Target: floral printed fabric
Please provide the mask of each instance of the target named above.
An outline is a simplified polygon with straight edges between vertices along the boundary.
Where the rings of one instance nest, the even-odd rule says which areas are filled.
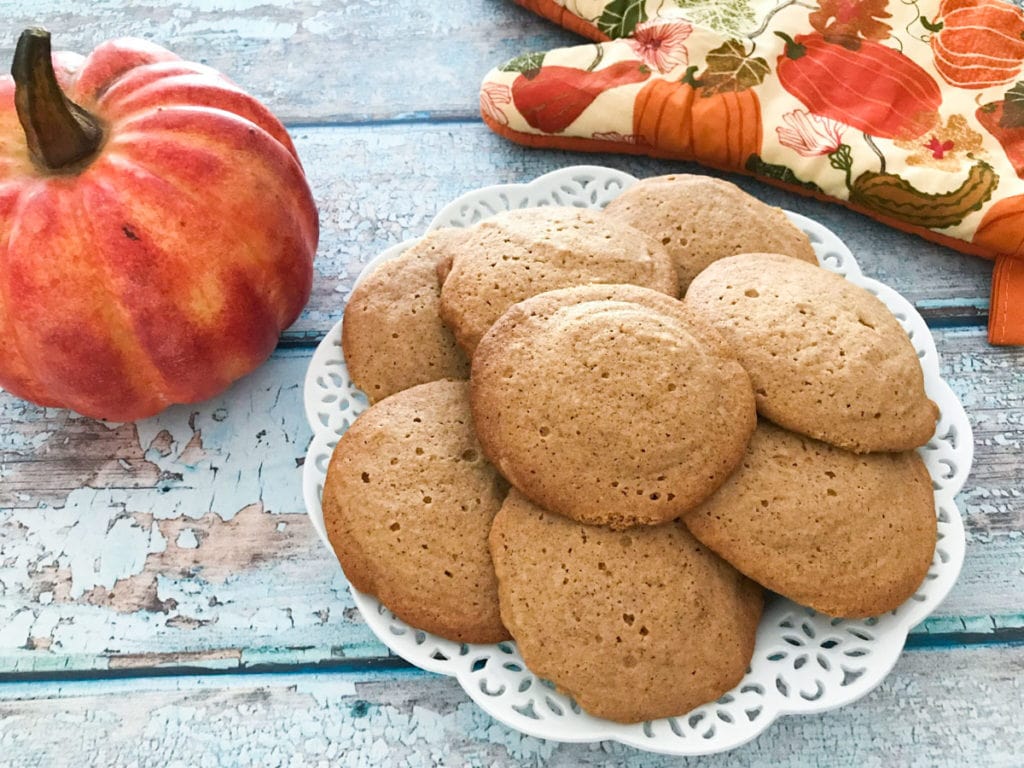
[[[796,191],[839,201],[884,222],[972,254],[996,259],[989,336],[994,343],[1024,344],[1024,11],[999,0],[680,0],[516,0],[597,43],[521,56],[487,74],[479,94],[484,121],[498,133],[523,144],[589,151],[619,151],[695,161],[721,169],[745,172]]]

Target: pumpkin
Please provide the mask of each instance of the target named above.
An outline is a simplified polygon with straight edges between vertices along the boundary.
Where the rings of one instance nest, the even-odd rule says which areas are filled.
[[[923,134],[934,125],[942,98],[938,85],[933,78],[911,59],[898,51],[870,40],[859,40],[855,49],[827,41],[821,34],[802,35],[794,39],[783,33],[776,32],[787,43],[778,60],[777,73],[781,85],[812,112],[849,125],[869,135],[884,138],[914,138]]]
[[[984,104],[976,110],[975,115],[981,125],[999,142],[1018,177],[1024,179],[1024,83],[1018,83],[1009,90],[1001,101]]]
[[[945,0],[940,4],[939,19],[925,25],[933,32],[930,42],[936,69],[947,82],[960,88],[981,89],[1010,82],[1017,76],[1024,61],[1024,11],[1002,0]]]
[[[762,124],[760,103],[753,89],[707,94],[692,78],[692,67],[682,81],[654,79],[640,90],[634,103],[633,128],[638,144],[652,147],[659,156],[685,160],[693,160],[722,169],[742,170],[750,156],[760,153],[762,141]]]
[[[1016,195],[999,200],[987,210],[972,239],[972,243],[985,249],[992,258],[1002,255],[1024,258],[1024,195]]]
[[[317,212],[299,160],[285,129],[264,106],[212,69],[182,60],[163,48],[141,40],[121,39],[100,44],[87,58],[68,53],[51,54],[48,33],[29,29],[19,39],[11,76],[0,79],[0,345],[0,387],[41,405],[69,407],[84,415],[124,421],[147,417],[172,404],[208,399],[267,359],[283,329],[295,320],[309,297],[318,231]]]

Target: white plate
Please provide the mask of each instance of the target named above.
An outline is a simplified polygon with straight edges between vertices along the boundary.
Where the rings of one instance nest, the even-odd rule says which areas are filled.
[[[628,726],[592,717],[526,668],[513,642],[466,646],[409,627],[372,597],[352,590],[356,605],[377,637],[395,653],[421,669],[456,677],[469,696],[494,718],[526,734],[562,742],[617,741],[646,750],[677,755],[698,755],[730,750],[757,736],[782,714],[815,713],[842,706],[868,693],[884,679],[899,657],[910,629],[935,610],[954,584],[964,559],[965,539],[960,513],[953,499],[969,475],[973,454],[972,431],[962,405],[940,376],[936,349],[926,324],[910,303],[890,288],[862,275],[851,253],[831,231],[807,218],[790,212],[790,219],[808,234],[822,266],[871,291],[886,304],[907,331],[921,360],[927,392],[942,412],[935,436],[920,452],[933,478],[939,538],[932,566],[919,591],[896,611],[865,620],[835,620],[778,597],[767,604],[749,671],[735,690],[682,716]],[[305,383],[305,406],[314,434],[304,465],[304,499],[311,520],[328,548],[320,500],[327,464],[339,438],[367,404],[349,379],[340,348],[341,321],[320,344],[310,364]],[[554,204],[601,208],[637,179],[619,171],[595,166],[575,166],[544,175],[529,184],[494,186],[468,193],[442,209],[429,227],[466,226],[505,209]],[[392,259],[415,241],[408,241],[383,252],[364,267],[360,280],[383,260]]]

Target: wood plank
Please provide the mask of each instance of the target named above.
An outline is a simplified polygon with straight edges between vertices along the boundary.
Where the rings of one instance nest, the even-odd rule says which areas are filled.
[[[705,765],[709,761],[658,756],[612,743],[568,746],[526,737],[495,722],[472,703],[453,680],[410,670],[372,673],[251,675],[9,685],[0,688],[0,764],[26,766],[90,764],[111,766],[134,765],[448,765],[643,766],[650,768]],[[907,653],[880,687],[860,701],[823,715],[784,717],[752,743],[711,759],[720,768],[771,764],[777,768],[885,767],[901,765],[1010,767],[1020,765],[1018,736],[1024,709],[1024,645]]]
[[[281,349],[262,368],[222,396],[202,405],[177,407],[135,425],[106,425],[53,409],[41,409],[0,394],[0,674],[157,667],[249,668],[258,665],[331,664],[386,654],[356,615],[339,568],[316,538],[303,513],[299,470],[310,435],[302,414],[300,387],[311,349]],[[947,379],[965,402],[975,426],[977,450],[974,472],[959,500],[970,538],[964,571],[952,594],[918,634],[1000,636],[1000,630],[1024,628],[1020,535],[1024,525],[1024,496],[1020,488],[1024,457],[1024,350],[987,347],[981,330],[940,330],[935,333]]]
[[[9,64],[20,29],[43,23],[53,32],[55,47],[85,54],[105,39],[124,36],[144,37],[170,49],[182,57],[206,63],[220,70],[263,101],[285,122],[356,122],[430,115],[441,117],[476,115],[478,84],[488,70],[524,52],[577,44],[581,39],[504,0],[450,0],[425,4],[416,0],[373,0],[356,3],[294,2],[290,0],[143,0],[129,3],[121,0],[8,0],[0,3],[5,22],[0,41],[0,60]]]
[[[695,165],[615,155],[588,155],[526,149],[500,139],[479,123],[414,124],[294,129],[293,133],[321,211],[322,232],[313,297],[302,317],[287,335],[290,340],[318,339],[342,313],[343,304],[362,265],[391,245],[422,234],[438,210],[461,194],[486,185],[527,182],[544,173],[573,164],[592,163],[613,167],[642,177],[675,172],[706,172]],[[961,317],[980,325],[986,319],[991,265],[883,226],[858,214],[734,175],[727,177],[766,202],[800,212],[842,234],[866,274],[890,285],[919,307],[920,311],[945,325]],[[396,169],[401,169],[402,179],[395,180]]]

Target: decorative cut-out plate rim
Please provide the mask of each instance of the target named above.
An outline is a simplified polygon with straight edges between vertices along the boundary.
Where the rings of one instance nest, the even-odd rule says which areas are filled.
[[[787,212],[792,221],[809,234],[823,267],[839,273],[878,296],[906,328],[922,362],[927,392],[942,411],[935,438],[919,451],[933,476],[940,539],[932,569],[916,595],[891,613],[865,620],[832,620],[776,596],[767,602],[750,671],[732,693],[678,717],[627,726],[582,713],[573,702],[530,674],[512,642],[489,645],[462,645],[419,631],[398,620],[373,597],[351,589],[353,599],[372,631],[390,650],[420,669],[456,677],[471,699],[499,721],[525,734],[565,742],[616,741],[648,751],[684,756],[728,751],[756,737],[781,715],[822,712],[851,703],[880,685],[899,659],[909,630],[935,610],[955,583],[964,557],[965,538],[962,520],[954,499],[968,476],[973,458],[972,430],[961,403],[940,374],[934,340],[916,309],[896,291],[863,275],[850,251],[834,233],[806,216]],[[303,469],[303,495],[310,519],[329,552],[320,499],[327,462],[340,434],[367,404],[348,378],[340,347],[342,323],[340,319],[317,348],[308,369],[303,389],[306,413],[314,434]],[[601,207],[637,179],[621,171],[587,164],[563,168],[526,183],[497,185],[469,192],[443,207],[428,227],[463,226],[508,208],[550,204],[571,204]],[[383,261],[393,258],[417,241],[412,239],[386,249],[363,267],[357,283]]]

